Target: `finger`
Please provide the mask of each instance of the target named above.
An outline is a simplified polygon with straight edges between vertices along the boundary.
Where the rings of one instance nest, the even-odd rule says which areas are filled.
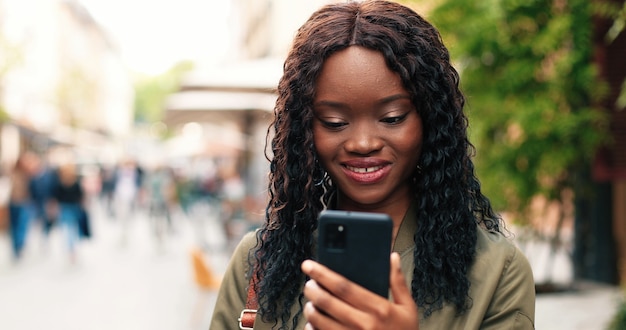
[[[389,303],[388,300],[348,280],[344,277],[334,272],[321,264],[311,261],[305,261],[302,265],[303,272],[312,278],[305,285],[304,290],[304,294],[307,299],[312,302],[317,309],[324,312],[330,317],[339,323],[345,325],[355,325],[364,320],[371,318],[374,313],[382,306]]]
[[[390,275],[390,282],[391,290],[393,297],[395,303],[402,305],[410,303],[410,304],[414,304],[413,298],[405,280],[404,274],[402,273],[400,257],[397,252],[393,252],[390,257],[391,270]]]
[[[337,321],[331,318],[326,314],[320,310],[318,310],[312,302],[307,302],[304,307],[304,315],[307,321],[306,329],[343,329],[344,327],[340,325]]]
[[[354,308],[344,301],[334,296],[323,288],[314,280],[310,280],[305,283],[304,290],[304,295],[315,307],[317,311],[328,317],[336,320],[340,323],[345,323],[344,316],[359,313]]]
[[[394,303],[399,308],[395,309],[395,314],[397,320],[403,324],[403,328],[412,329],[419,329],[419,323],[418,308],[413,298],[401,269],[401,263],[399,254],[395,252],[391,254],[390,285]]]
[[[337,273],[323,265],[311,260],[305,260],[301,266],[303,272],[325,289],[337,297],[355,306],[367,306],[370,299],[363,299],[363,295],[371,296],[375,303],[385,299],[373,293],[359,285],[347,279],[343,276]]]
[[[353,286],[358,286],[341,275],[321,264],[311,260],[305,260],[301,266],[303,272],[316,282],[334,295],[344,299],[347,291],[354,290],[349,287]]]

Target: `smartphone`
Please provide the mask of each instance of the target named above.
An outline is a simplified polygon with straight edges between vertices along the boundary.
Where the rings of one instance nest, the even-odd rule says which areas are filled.
[[[386,298],[388,297],[389,287],[390,258],[392,234],[392,220],[388,214],[331,210],[324,210],[319,214],[318,233],[318,262],[326,266],[355,283]]]

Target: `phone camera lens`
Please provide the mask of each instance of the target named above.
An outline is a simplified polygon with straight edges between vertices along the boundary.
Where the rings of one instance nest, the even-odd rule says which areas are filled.
[[[346,236],[347,228],[342,224],[331,224],[326,227],[326,237],[327,235],[326,243],[326,247],[333,250],[341,250],[345,249],[346,245]]]

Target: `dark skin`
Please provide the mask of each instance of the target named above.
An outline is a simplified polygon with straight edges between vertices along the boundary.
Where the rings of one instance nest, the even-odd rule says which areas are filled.
[[[304,314],[308,322],[304,329],[419,329],[417,307],[406,284],[400,265],[400,255],[394,252],[391,256],[390,287],[393,300],[392,302],[353,283],[322,265],[311,260],[307,260],[302,263],[302,271],[312,279],[305,284],[304,293],[309,301],[305,305]]]
[[[357,46],[351,46],[332,55],[327,59],[316,83],[316,96],[314,100],[315,119],[313,123],[313,131],[316,149],[319,159],[337,187],[337,208],[343,210],[387,213],[394,222],[393,235],[394,240],[404,216],[411,203],[410,179],[416,168],[422,144],[422,121],[400,80],[399,76],[388,68],[381,53]],[[400,256],[395,252],[391,256],[390,285],[392,300],[381,297],[361,287],[322,265],[309,259],[302,263],[302,271],[311,279],[305,284],[304,295],[309,300],[304,309],[304,314],[308,322],[305,329],[419,329],[419,318],[417,308],[400,267]]]

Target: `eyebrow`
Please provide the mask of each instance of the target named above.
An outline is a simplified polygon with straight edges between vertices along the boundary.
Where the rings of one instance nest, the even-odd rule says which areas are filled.
[[[396,94],[383,98],[377,102],[378,105],[382,105],[390,103],[400,99],[406,99],[410,100],[410,96],[407,94]],[[340,102],[328,100],[319,100],[321,101],[314,102],[313,105],[316,106],[327,106],[331,107],[340,108],[345,106],[345,104]]]

